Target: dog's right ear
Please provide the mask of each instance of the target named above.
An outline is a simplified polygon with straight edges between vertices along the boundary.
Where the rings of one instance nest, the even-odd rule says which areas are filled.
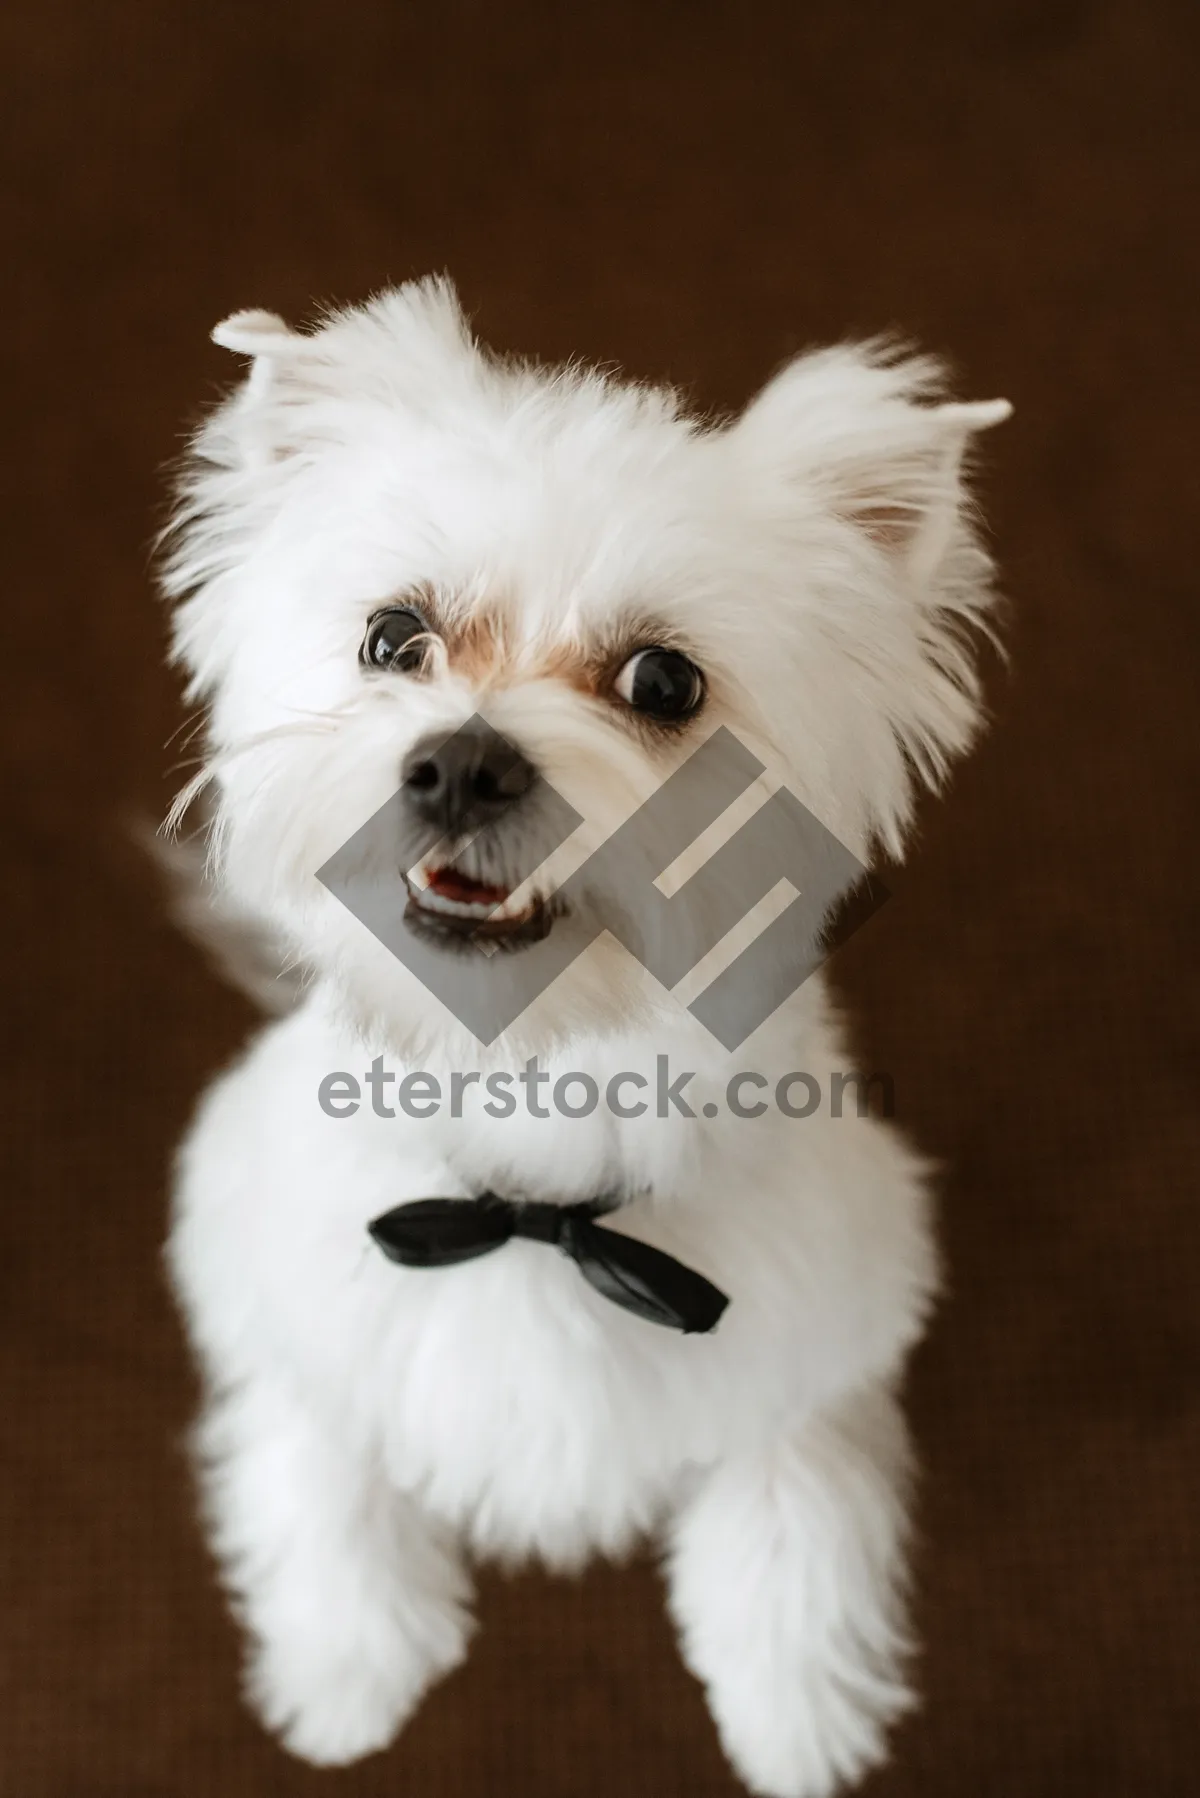
[[[234,399],[229,420],[246,462],[252,465],[281,460],[297,448],[295,402],[319,385],[319,365],[328,360],[321,334],[294,332],[280,316],[262,309],[246,309],[230,315],[212,328],[212,341],[234,353],[252,358],[246,382]]]
[[[234,462],[244,467],[261,467],[284,460],[303,446],[302,400],[317,396],[329,365],[329,346],[323,331],[294,331],[279,315],[254,308],[231,314],[212,327],[212,341],[240,356],[250,356],[250,372],[225,409],[225,427]]]
[[[324,310],[311,328],[297,332],[273,312],[257,309],[239,311],[220,321],[211,332],[214,342],[252,361],[248,377],[216,415],[218,423],[201,450],[226,466],[257,471],[289,460],[336,434],[339,426],[328,410],[346,399],[381,399],[392,410],[412,409],[425,415],[449,387],[477,377],[481,359],[451,282],[434,276],[385,291],[363,306]]]
[[[277,315],[262,309],[250,308],[232,313],[212,328],[212,340],[221,346],[235,352],[255,357],[288,351],[305,340]]]
[[[302,451],[313,435],[307,400],[319,393],[329,354],[319,332],[298,333],[272,312],[252,308],[231,314],[213,328],[211,336],[220,346],[251,360],[247,376],[211,411],[192,440],[190,456],[181,464],[174,517],[161,538],[160,583],[168,597],[180,603],[176,616],[174,658],[190,671],[189,694],[199,698],[211,692],[223,673],[228,647],[223,608],[205,597],[210,584],[219,592],[222,579],[245,553],[247,544],[279,510],[293,477],[303,469]]]
[[[252,361],[246,393],[256,398],[264,395],[269,386],[276,362],[302,355],[308,339],[293,330],[276,314],[260,309],[245,309],[231,314],[212,328],[211,337],[216,344],[235,353],[251,357]]]

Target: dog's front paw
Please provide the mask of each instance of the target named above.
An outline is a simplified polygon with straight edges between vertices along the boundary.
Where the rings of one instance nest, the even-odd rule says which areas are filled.
[[[250,1698],[262,1721],[291,1753],[317,1766],[345,1765],[386,1747],[396,1735],[421,1694],[397,1690],[395,1682],[379,1671],[348,1666],[325,1668],[319,1683],[301,1693],[292,1677],[281,1678],[260,1662],[249,1680]]]
[[[363,1644],[353,1651],[292,1641],[260,1646],[249,1668],[246,1682],[249,1701],[266,1727],[296,1756],[318,1766],[345,1765],[389,1746],[431,1683],[462,1661],[466,1644],[465,1632],[446,1628],[440,1640],[424,1644],[421,1650],[402,1637]]]
[[[829,1798],[885,1758],[888,1727],[914,1703],[906,1675],[910,1654],[904,1611],[904,1441],[901,1421],[890,1392],[864,1392],[831,1417],[806,1420],[804,1427],[757,1454],[716,1466],[675,1521],[668,1567],[671,1601],[686,1662],[702,1681],[727,1754],[746,1784],[761,1798]]]
[[[718,1692],[709,1687],[709,1701],[728,1757],[747,1787],[761,1798],[827,1798],[853,1784],[886,1757],[888,1727],[914,1704],[910,1692],[896,1677],[874,1679],[855,1668],[815,1667],[785,1693],[769,1679],[736,1688],[729,1682]]]

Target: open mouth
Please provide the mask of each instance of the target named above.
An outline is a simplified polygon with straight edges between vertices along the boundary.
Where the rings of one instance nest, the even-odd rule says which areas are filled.
[[[550,904],[535,895],[516,899],[509,888],[479,880],[452,866],[420,864],[404,876],[409,898],[405,918],[433,932],[503,944],[515,944],[539,940],[546,935],[554,918]]]

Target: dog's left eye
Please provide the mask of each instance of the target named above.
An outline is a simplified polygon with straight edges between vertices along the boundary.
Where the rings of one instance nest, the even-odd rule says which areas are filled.
[[[630,657],[617,674],[614,684],[615,692],[636,710],[656,719],[673,722],[687,719],[699,708],[705,693],[704,678],[699,669],[688,657],[676,650],[657,646],[642,650]]]
[[[392,672],[418,672],[423,667],[425,646],[429,635],[429,627],[425,620],[415,609],[406,607],[390,607],[372,615],[360,651],[360,660],[364,667]]]

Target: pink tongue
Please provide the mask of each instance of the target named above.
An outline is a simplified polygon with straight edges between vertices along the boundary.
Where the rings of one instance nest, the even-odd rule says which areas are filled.
[[[509,897],[509,890],[503,887],[486,885],[450,868],[434,870],[429,879],[428,888],[444,898],[460,903],[499,905]]]

